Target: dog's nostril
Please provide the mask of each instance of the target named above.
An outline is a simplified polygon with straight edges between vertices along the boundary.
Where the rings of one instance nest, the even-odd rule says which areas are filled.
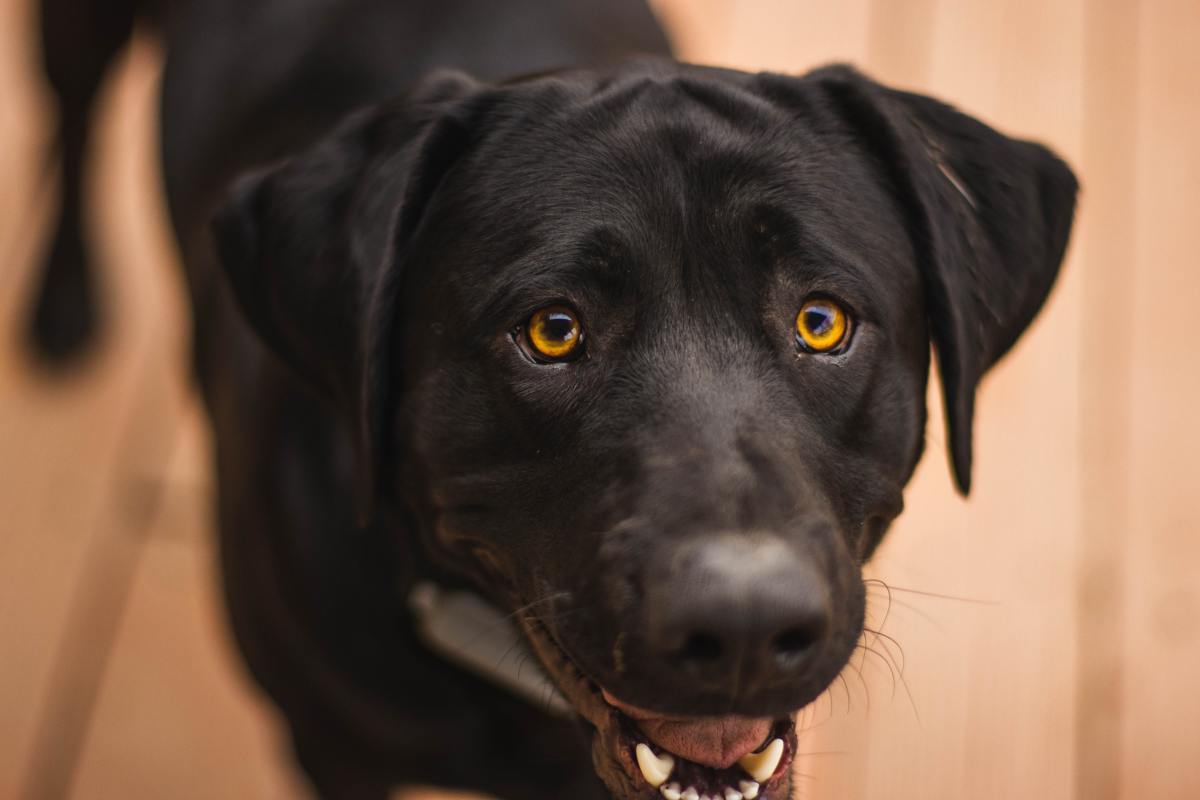
[[[719,660],[722,655],[723,649],[721,642],[716,636],[702,632],[693,632],[687,637],[682,646],[677,652],[677,656],[683,661],[695,664],[707,664]]]
[[[776,657],[784,660],[793,659],[803,655],[813,646],[820,637],[820,632],[812,627],[797,626],[785,630],[775,635],[771,641],[771,648]]]

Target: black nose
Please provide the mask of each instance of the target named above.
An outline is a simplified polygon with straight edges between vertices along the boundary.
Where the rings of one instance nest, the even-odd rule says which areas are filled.
[[[826,636],[830,626],[830,591],[811,559],[799,554],[781,540],[768,535],[728,534],[682,545],[670,556],[666,573],[650,577],[647,597],[650,626],[648,642],[661,660],[706,684],[738,691],[750,681],[770,683],[789,679],[804,670],[809,656]]]

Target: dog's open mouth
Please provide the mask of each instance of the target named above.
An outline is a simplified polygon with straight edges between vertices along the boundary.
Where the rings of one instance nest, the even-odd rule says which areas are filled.
[[[796,748],[794,714],[778,718],[750,718],[733,715],[694,717],[665,715],[626,704],[586,676],[551,634],[536,618],[522,616],[522,626],[536,652],[572,705],[596,729],[592,758],[600,776],[618,796],[630,798],[665,798],[669,800],[786,800],[790,795],[790,768]]]
[[[712,800],[753,800],[764,795],[763,788],[790,764],[793,749],[790,743],[794,730],[793,719],[748,718],[730,715],[710,717],[671,717],[657,714],[622,703],[603,689],[602,696],[620,715],[622,745],[630,751],[643,779],[669,800],[708,798]]]

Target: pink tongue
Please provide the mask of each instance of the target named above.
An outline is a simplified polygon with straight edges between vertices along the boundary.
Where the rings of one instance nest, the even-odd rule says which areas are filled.
[[[635,721],[643,733],[658,746],[692,762],[715,768],[731,767],[741,757],[755,750],[763,744],[772,727],[772,720],[768,718],[757,719],[731,715],[708,717],[669,717],[622,703],[605,690],[604,695],[607,702]]]

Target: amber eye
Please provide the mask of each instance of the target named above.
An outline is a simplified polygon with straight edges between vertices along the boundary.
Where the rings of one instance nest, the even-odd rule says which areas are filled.
[[[802,349],[812,353],[827,353],[834,350],[846,342],[850,329],[850,320],[848,314],[833,301],[823,298],[817,298],[806,301],[796,318],[797,340]]]
[[[530,318],[526,326],[526,338],[535,355],[548,360],[563,361],[579,354],[583,339],[583,329],[578,317],[571,309],[564,306],[551,306],[535,312]]]

